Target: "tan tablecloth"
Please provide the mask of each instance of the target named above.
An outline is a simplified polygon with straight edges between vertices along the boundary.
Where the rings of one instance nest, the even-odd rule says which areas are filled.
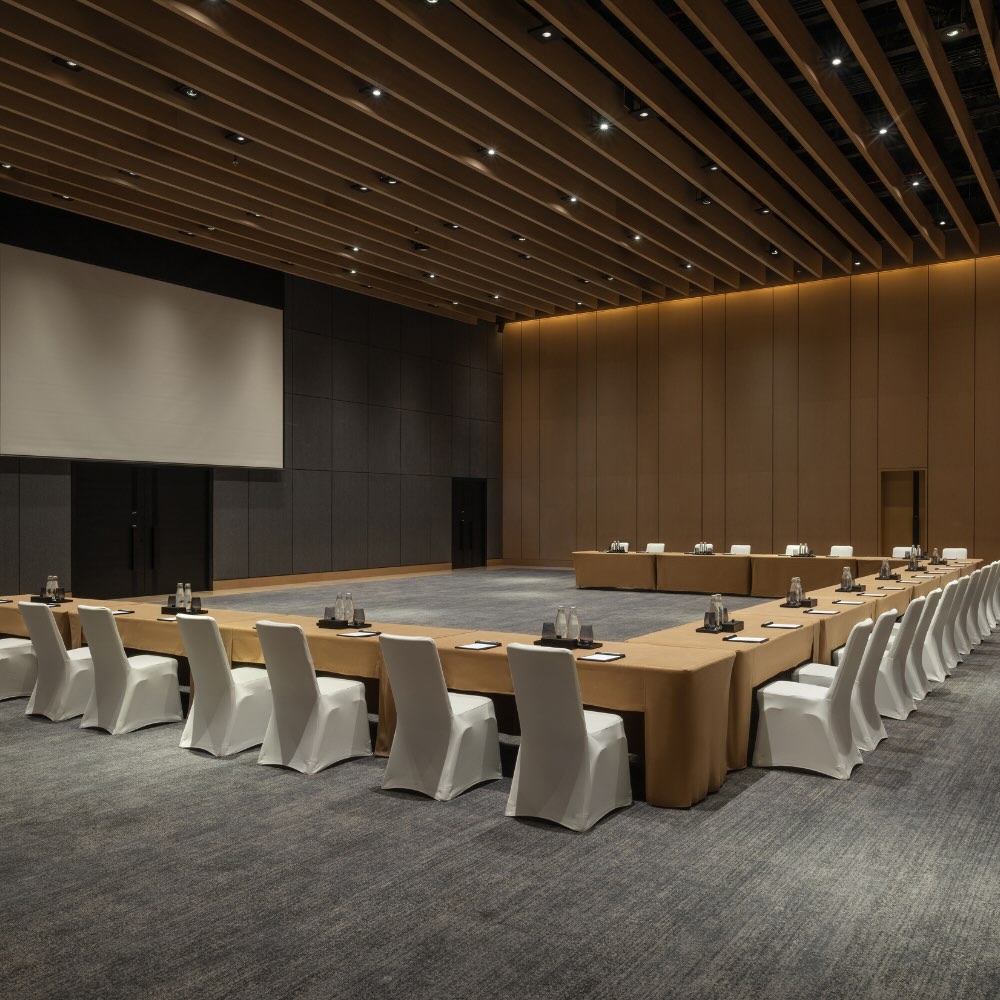
[[[643,712],[646,800],[654,806],[689,807],[723,785],[727,769],[727,726],[731,675],[737,654],[731,648],[673,648],[663,645],[647,645],[634,642],[605,642],[600,652],[621,652],[626,658],[609,663],[577,662],[582,698],[587,706],[618,712]],[[509,694],[513,690],[504,646],[512,642],[534,643],[536,636],[478,630],[437,640],[448,688],[491,694]],[[479,639],[504,643],[502,647],[479,651],[461,650],[456,647]],[[576,651],[577,658],[587,653]]]
[[[655,555],[645,553],[610,553],[594,551],[578,551],[573,553],[574,566],[576,573],[576,587],[581,588],[612,588],[646,590],[656,590]]]
[[[808,627],[793,631],[765,630],[749,628],[738,634],[744,636],[766,636],[769,641],[758,646],[725,641],[721,636],[696,632],[699,624],[694,623],[643,635],[631,640],[626,644],[659,645],[692,648],[707,652],[734,651],[735,658],[729,695],[729,711],[727,727],[727,766],[732,770],[746,767],[747,763],[754,693],[754,689],[763,683],[811,659],[814,641],[814,628]],[[775,615],[775,621],[796,621],[787,617]]]
[[[822,556],[806,557],[792,557],[781,555],[751,555],[752,578],[750,595],[758,597],[786,597],[792,576],[800,577],[803,588],[807,592],[839,584],[844,566],[849,566],[854,577],[858,575],[855,560]]]
[[[864,557],[856,557],[857,569],[857,576],[862,577],[870,575],[877,575],[881,568],[884,557],[871,556]],[[887,556],[891,571],[896,572],[907,564],[907,560],[888,557]]]
[[[29,602],[32,595],[4,595],[4,600],[11,602],[0,604],[0,635],[23,637],[28,637],[27,629],[17,603],[21,601]],[[79,643],[74,643],[70,622],[69,609],[75,607],[76,602],[52,608],[56,624],[68,649]]]
[[[816,609],[786,609],[778,607],[778,601],[773,605],[764,605],[753,608],[739,614],[749,624],[756,620],[758,615],[767,614],[776,620],[807,621],[815,624],[811,657],[813,662],[828,664],[832,663],[832,651],[846,643],[848,635],[855,624],[875,615],[878,601],[868,598],[860,605],[838,605],[833,602],[840,599],[849,600],[861,599],[853,595],[845,594],[824,595],[822,591],[812,593],[808,596],[817,598],[818,602]],[[832,615],[808,614],[809,610],[836,612]]]
[[[683,553],[666,553],[656,555],[656,588],[660,591],[691,593],[720,593],[736,595],[748,595],[750,591],[750,557],[720,553],[708,556]]]

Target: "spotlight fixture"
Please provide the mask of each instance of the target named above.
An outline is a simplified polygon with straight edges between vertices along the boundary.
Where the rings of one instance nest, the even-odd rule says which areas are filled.
[[[773,245],[769,245],[769,251],[770,255],[774,256],[778,256],[780,253],[779,249]]]
[[[511,239],[515,241],[522,242],[526,241],[526,237],[522,235],[515,233],[511,233]]]
[[[855,260],[854,263],[854,267],[858,267],[862,266],[862,261],[860,260]]]
[[[178,93],[187,99],[194,100],[200,98],[201,92],[194,88],[185,84],[177,84],[174,89]]]
[[[360,252],[361,247],[348,245],[349,246],[345,246],[345,250],[350,251],[348,252],[356,253]]]
[[[68,69],[74,72],[79,72],[82,70],[82,66],[76,61],[56,56],[52,56],[52,62],[66,69]]]
[[[557,40],[565,37],[559,30],[549,23],[546,23],[529,29],[528,33],[539,42],[545,43]]]
[[[480,155],[488,157],[494,157],[497,152],[495,148],[482,146],[477,148]]]
[[[693,269],[694,265],[690,262],[686,262],[684,265],[685,270],[686,269]]]
[[[495,300],[499,300],[500,299],[500,295],[498,293],[494,293],[491,297]]]
[[[417,252],[426,252],[431,248],[427,245],[416,241],[412,241],[411,244],[413,250]]]
[[[938,223],[939,226],[944,227],[948,224],[947,220],[943,219],[940,219]]]
[[[831,64],[836,67],[842,65],[843,59],[839,57],[835,57],[831,60]]]
[[[360,92],[366,96],[377,98],[384,96],[384,91],[376,85],[368,85],[361,88]]]
[[[242,145],[251,142],[248,138],[240,133],[231,131],[224,133],[224,137],[229,141]]]
[[[424,272],[424,277],[428,279],[434,279],[438,276],[435,273],[431,272]]]
[[[363,184],[359,183],[351,183],[350,186],[352,189],[363,193],[370,191],[369,187]]]
[[[702,168],[710,172],[718,172],[719,168],[718,164],[710,161],[705,164]]]
[[[641,119],[646,119],[652,116],[652,111],[646,104],[640,104],[631,109],[629,113],[635,117]]]
[[[562,200],[571,203],[577,203],[579,199],[576,195],[565,194],[560,196]]]
[[[0,168],[5,170],[9,170],[13,169],[13,164],[6,162],[0,162]]]
[[[379,175],[379,181],[385,184],[390,185],[395,185],[399,183],[398,179],[388,175]]]
[[[920,183],[919,179],[914,179],[911,183],[911,187],[915,188],[919,187]]]
[[[713,203],[711,197],[707,193],[703,192],[698,192],[696,199],[701,205],[709,206]]]
[[[532,255],[525,253],[518,253],[517,256],[521,259],[528,260],[532,259]]]
[[[122,175],[129,178],[138,178],[139,174],[133,171],[125,169],[119,169],[117,172]]]
[[[72,197],[65,194],[59,193],[53,193],[53,197],[61,200],[68,201],[73,201]]]
[[[250,218],[257,219],[263,218],[263,214],[255,211],[249,210],[245,212],[246,216]]]
[[[883,127],[879,128],[878,133],[880,135],[886,135],[888,132],[888,128],[883,126]]]
[[[636,233],[628,234],[628,240],[635,242],[639,242],[642,238],[641,235]]]
[[[347,273],[352,274],[350,275],[355,275],[358,273],[356,269],[347,269]]]
[[[608,274],[604,274],[601,278],[605,281],[610,282],[614,280],[613,276]]]
[[[459,230],[461,227],[457,224],[450,222],[446,221],[442,223],[444,227],[453,230]]]
[[[584,278],[577,278],[577,281],[582,284],[588,284],[590,283],[590,279]]]
[[[214,232],[216,229],[216,227],[209,225],[205,224],[201,224],[200,227],[204,230],[210,232]]]
[[[581,307],[583,306],[583,302],[581,301],[577,301],[576,305],[577,307]]]
[[[952,39],[960,36],[966,33],[968,27],[963,23],[957,23],[943,28],[941,33],[945,38]]]
[[[193,237],[194,233],[190,231],[184,230],[178,230],[178,234],[187,237]]]
[[[450,300],[450,304],[453,306],[457,306],[459,305],[459,301],[457,300]]]
[[[600,120],[596,126],[598,131],[605,132],[609,131],[611,129],[611,125],[608,121],[604,120]]]
[[[359,287],[366,289],[371,289],[374,287],[370,284],[361,283]]]
[[[764,205],[760,205],[756,210],[759,214],[766,215],[772,213],[769,207]]]

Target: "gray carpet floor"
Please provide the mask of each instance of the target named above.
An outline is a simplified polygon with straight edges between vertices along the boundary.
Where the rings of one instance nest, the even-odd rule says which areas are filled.
[[[790,771],[747,770],[731,776],[722,791],[689,811],[660,810],[641,803],[611,815],[584,836],[541,822],[504,818],[509,778],[480,787],[447,804],[379,789],[385,762],[372,758],[346,762],[312,777],[257,765],[253,750],[226,761],[178,749],[179,723],[119,737],[24,717],[24,699],[0,703],[0,878],[3,904],[0,996],[23,998],[373,998],[536,998],[540,1000],[663,998],[992,998],[1000,992],[1000,635],[984,644],[907,722],[887,722],[889,737],[846,782]]]
[[[390,622],[541,634],[542,621],[554,621],[558,605],[576,606],[582,624],[593,624],[596,639],[620,640],[699,619],[707,608],[707,596],[608,590],[577,590],[573,570],[501,568],[464,570],[453,573],[374,580],[362,579],[224,596],[203,595],[204,606],[276,613],[322,616],[324,607],[334,604],[336,593],[351,591],[355,605],[363,608],[369,621]],[[770,600],[731,596],[725,602],[731,611]]]

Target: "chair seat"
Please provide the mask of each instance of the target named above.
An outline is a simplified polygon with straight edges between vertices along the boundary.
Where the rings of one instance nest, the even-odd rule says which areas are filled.
[[[317,675],[317,684],[322,695],[349,693],[353,689],[358,689],[363,697],[364,691],[364,684],[360,681],[352,680],[336,677]]]
[[[67,655],[71,661],[77,661],[92,664],[92,654],[89,647],[84,646],[72,649],[67,651]]]
[[[451,705],[453,714],[456,716],[480,710],[488,706],[492,707],[492,701],[490,698],[481,696],[457,693],[448,691],[448,698]]]
[[[775,681],[761,688],[760,693],[767,698],[778,700],[787,700],[799,702],[804,701],[816,701],[825,699],[827,695],[827,687],[808,683],[801,683],[793,681]]]
[[[234,667],[231,671],[233,681],[237,686],[250,689],[259,688],[270,688],[270,684],[265,670],[257,667],[244,666],[246,667]]]
[[[831,686],[839,668],[833,665],[818,663],[808,663],[794,670],[793,675],[795,681],[801,684],[815,685],[825,687]]]
[[[129,663],[130,669],[142,673],[157,673],[170,668],[177,669],[177,660],[172,657],[150,654],[138,654],[129,657]]]
[[[587,732],[589,734],[594,734],[619,726],[623,726],[623,722],[621,717],[615,714],[585,710],[583,714]]]
[[[33,648],[32,643],[29,639],[12,638],[4,638],[0,640],[0,654],[12,652],[25,652]]]

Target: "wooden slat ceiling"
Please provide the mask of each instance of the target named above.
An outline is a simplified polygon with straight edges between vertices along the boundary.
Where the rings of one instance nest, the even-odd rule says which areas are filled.
[[[1,189],[15,195],[462,320],[531,318],[974,255],[996,245],[1000,208],[1000,39],[992,0],[262,0],[0,0]]]

